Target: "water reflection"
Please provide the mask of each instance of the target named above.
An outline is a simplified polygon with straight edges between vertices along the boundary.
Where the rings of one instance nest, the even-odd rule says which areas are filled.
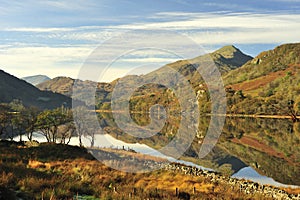
[[[237,174],[250,167],[260,174],[271,178],[283,184],[296,185],[300,185],[300,123],[293,123],[289,120],[285,119],[268,119],[246,118],[227,118],[222,134],[217,144],[211,152],[204,159],[198,159],[198,153],[206,133],[210,121],[210,117],[204,117],[200,119],[194,140],[190,146],[180,158],[208,168],[211,168],[227,174]],[[113,119],[111,113],[99,113],[100,124],[107,134],[109,134],[115,138],[130,143],[137,143],[144,144],[158,150],[167,145],[176,135],[179,128],[180,120],[179,116],[168,116],[162,130],[152,137],[146,138],[139,138],[133,137],[129,134],[124,132],[118,128]],[[131,116],[137,125],[147,125],[150,119],[148,114],[135,113],[131,113]],[[191,123],[186,126],[191,126]]]

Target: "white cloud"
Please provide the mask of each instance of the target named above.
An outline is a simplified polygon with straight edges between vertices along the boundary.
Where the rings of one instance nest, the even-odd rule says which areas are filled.
[[[131,58],[123,59],[122,62],[135,63],[163,63],[165,64],[177,61],[178,59],[165,58],[161,58],[157,57],[158,58]]]
[[[30,28],[26,27],[20,28],[8,28],[3,31],[13,31],[38,33],[37,37],[55,40],[70,40],[81,41],[102,42],[112,37],[116,36],[129,30],[142,29],[161,29],[178,31],[193,38],[198,34],[197,38],[205,36],[208,37],[208,44],[210,41],[214,44],[219,43],[228,43],[235,39],[234,43],[255,43],[260,42],[271,43],[275,43],[292,40],[297,41],[295,34],[300,33],[300,14],[278,14],[274,13],[264,14],[238,13],[228,13],[224,12],[214,13],[199,13],[163,12],[151,17],[152,18],[160,19],[164,22],[153,22],[137,23],[109,26],[84,26],[68,28]],[[227,35],[235,35],[235,38],[230,38],[229,42]],[[217,36],[224,36],[223,40]],[[262,35],[261,39],[259,39],[259,35]]]
[[[184,13],[173,12],[169,13],[158,13],[157,17],[169,19],[176,15],[175,20],[158,23],[159,22],[151,23],[141,23],[122,25],[114,28],[123,29],[160,29],[178,31],[193,39],[201,44],[208,44],[241,43],[247,44],[268,43],[274,43],[297,42],[299,41],[300,29],[300,14],[278,14],[274,13],[264,14],[238,13]]]
[[[61,75],[76,77],[76,74],[84,61],[93,49],[88,47],[20,47],[18,48],[9,48],[4,51],[0,52],[0,65],[3,70],[13,74],[19,77],[37,74],[45,74],[54,77]]]
[[[101,78],[99,75],[99,79],[96,81],[103,82],[108,82],[118,79],[116,78],[120,78],[129,74],[127,73],[130,72],[130,69],[126,69],[118,68],[110,67],[112,68],[108,68],[101,76]]]
[[[150,29],[150,28],[154,29],[161,28],[175,30],[195,30],[193,29],[203,30],[215,28],[216,29],[227,28],[225,29],[236,28],[241,28],[250,29],[248,28],[258,29],[262,28],[266,29],[285,27],[289,26],[296,28],[300,26],[300,14],[293,14],[289,15],[279,14],[281,15],[273,14],[260,14],[238,13],[229,14],[207,13],[198,13],[200,14],[187,13],[185,16],[185,13],[164,13],[160,13],[159,15],[162,19],[164,16],[168,18],[171,16],[180,16],[183,18],[188,18],[188,19],[168,21],[166,22],[144,23],[128,24],[114,27],[120,29]],[[110,28],[114,28],[111,25]]]
[[[134,23],[128,24],[109,26],[94,26],[64,27],[61,28],[57,27],[44,28],[38,27],[33,28],[27,27],[21,27],[2,29],[2,32],[16,32],[21,36],[25,31],[33,40],[24,41],[26,44],[17,44],[19,38],[15,38],[14,44],[8,40],[8,42],[3,42],[0,47],[0,65],[3,69],[20,77],[35,74],[45,74],[53,77],[61,75],[76,77],[79,69],[84,61],[95,47],[100,43],[129,30],[140,29],[150,30],[155,29],[169,30],[181,33],[195,41],[200,45],[219,45],[232,43],[237,44],[280,43],[299,42],[300,28],[300,14],[282,14],[270,13],[266,14],[234,13],[221,12],[217,13],[193,13],[170,12],[166,13],[158,13],[148,19],[155,19],[155,22]],[[122,63],[132,66],[135,64],[156,63],[165,63],[174,61],[174,58],[166,57],[159,53],[150,56],[138,57],[141,56],[123,58]],[[104,80],[110,81],[129,71],[119,66],[114,66],[104,75]],[[145,37],[145,45],[151,46],[151,43],[159,44],[163,40],[174,40],[174,46],[184,42],[171,38],[167,38],[162,35],[160,40],[151,41],[150,37]],[[112,52],[116,48],[129,44],[124,44],[121,39],[118,45],[110,47]],[[181,51],[188,51],[189,47],[182,44]],[[74,45],[65,45],[65,41]],[[38,41],[41,44],[34,44]],[[65,6],[60,4],[56,6]]]

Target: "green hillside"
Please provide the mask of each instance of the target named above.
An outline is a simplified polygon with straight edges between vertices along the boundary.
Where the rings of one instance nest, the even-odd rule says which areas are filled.
[[[228,111],[232,113],[259,114],[286,115],[291,115],[293,111],[296,116],[299,112],[300,76],[299,67],[300,69],[300,43],[294,44],[286,44],[276,47],[275,49],[263,52],[240,68],[232,71],[225,75],[224,76],[224,82],[228,92],[229,106]]]

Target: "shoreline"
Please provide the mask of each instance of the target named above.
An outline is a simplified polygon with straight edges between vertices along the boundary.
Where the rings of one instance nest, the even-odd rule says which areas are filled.
[[[221,114],[217,114],[205,113],[200,115],[205,116],[217,116],[224,117],[248,118],[261,118],[278,119],[292,119],[292,117],[288,115],[279,115],[257,114]],[[95,110],[96,113],[125,113],[125,111],[121,110],[117,111],[105,110]],[[130,113],[143,114],[148,114],[151,112],[134,111],[130,111]],[[296,116],[298,120],[299,118],[300,120],[300,116]]]
[[[292,117],[288,115],[267,115],[251,114],[212,114],[208,113],[203,115],[208,116],[214,116],[227,117],[246,118],[261,118],[278,119],[292,119]],[[297,119],[300,119],[300,116],[297,116]]]

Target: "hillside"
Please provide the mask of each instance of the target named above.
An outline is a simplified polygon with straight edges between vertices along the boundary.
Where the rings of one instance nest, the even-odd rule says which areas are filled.
[[[221,74],[225,74],[232,70],[240,67],[248,61],[252,59],[250,56],[243,54],[240,50],[233,46],[225,46],[218,50],[208,54],[202,55],[192,59],[186,60],[180,60],[166,65],[154,71],[142,76],[127,76],[122,78],[122,92],[125,93],[132,88],[132,85],[138,85],[141,80],[151,80],[154,82],[157,80],[170,80],[170,68],[174,69],[187,79],[195,91],[202,89],[200,85],[203,81],[201,75],[195,72],[197,68],[203,67],[207,66],[207,61],[213,61],[221,73]],[[153,104],[159,104],[170,107],[175,111],[178,107],[178,102],[175,98],[175,94],[167,90],[167,88],[161,85],[153,84],[148,84],[141,87],[137,88],[130,101],[130,108],[137,111],[148,110]],[[109,109],[109,99],[106,98],[104,103],[97,105],[97,108],[102,109]],[[174,87],[178,89],[185,90],[179,83],[175,83]],[[114,86],[117,80],[111,83]],[[110,95],[106,96],[110,98]]]
[[[43,91],[51,91],[53,92],[62,94],[66,96],[76,98],[74,99],[82,100],[86,99],[84,95],[85,95],[88,89],[96,88],[96,96],[99,100],[96,102],[105,102],[105,100],[112,90],[112,87],[110,83],[99,83],[91,81],[85,80],[87,81],[77,80],[67,77],[57,77],[55,78],[54,78],[39,84],[36,87]],[[72,91],[75,82],[76,80],[77,94],[73,96]],[[88,105],[90,105],[93,103],[91,102],[84,102]]]
[[[213,60],[218,68],[222,74],[224,74],[243,65],[243,64],[252,59],[250,56],[243,54],[240,50],[233,46],[226,46],[209,54],[204,55],[194,58],[195,59],[177,61],[177,62],[169,64],[155,71],[145,75],[148,78],[153,76],[153,79],[158,76],[163,79],[165,75],[167,79],[168,74],[165,73],[169,66],[177,70],[186,77],[191,80],[192,84],[198,84],[201,78],[200,76],[194,76],[195,67],[199,67],[200,63],[206,60],[208,55]],[[95,84],[97,84],[97,88],[96,95],[97,103],[96,107],[100,109],[105,109],[109,108],[109,105],[111,93],[113,87],[117,81],[117,80],[110,83],[97,83],[89,81],[82,81],[78,80],[77,84],[80,86],[89,88]],[[37,85],[40,90],[48,91],[52,91],[58,93],[68,96],[72,96],[72,88],[75,81],[74,79],[66,77],[56,77],[56,78],[46,81]],[[143,89],[148,89],[148,94],[158,89],[157,85],[148,85],[150,86]],[[126,78],[130,84],[131,76],[126,77]],[[124,90],[126,90],[126,85],[124,85]],[[85,92],[83,89],[82,96]],[[85,103],[89,104],[92,102],[87,102]]]
[[[226,85],[229,85],[243,82],[253,80],[260,77],[266,76],[266,75],[280,71],[284,71],[290,67],[300,63],[300,43],[293,44],[287,44],[281,45],[272,50],[262,52],[252,60],[248,62],[243,66],[239,69],[233,71],[227,74],[224,78]]]
[[[54,93],[50,91],[41,91],[32,85],[23,80],[21,80],[1,70],[0,71],[0,103],[9,103],[16,99],[21,100],[24,106],[34,106],[43,109],[47,108],[50,109],[62,106],[63,104],[68,107],[71,107],[71,102],[72,102],[70,98],[63,95]]]
[[[58,93],[71,97],[72,92],[72,88],[75,80],[71,78],[67,77],[55,77],[57,78],[50,79],[40,83],[36,85],[36,87],[43,91],[50,91]]]
[[[272,50],[266,51],[261,53],[253,59],[249,56],[243,54],[240,50],[233,46],[226,46],[214,52],[188,60],[182,60],[168,64],[158,69],[143,76],[128,76],[123,79],[122,88],[124,93],[133,87],[131,84],[136,84],[144,78],[151,80],[168,80],[169,76],[168,72],[170,67],[176,70],[186,78],[195,91],[202,93],[198,97],[200,112],[205,113],[210,113],[210,97],[202,78],[199,73],[195,73],[197,67],[201,67],[201,63],[204,63],[208,58],[213,60],[221,73],[225,84],[227,95],[227,112],[231,114],[256,114],[279,115],[291,115],[291,109],[294,114],[300,111],[300,76],[299,72],[300,64],[300,43],[281,45]],[[150,84],[137,88],[130,101],[130,108],[137,111],[148,110],[153,104],[160,104],[174,108],[178,108],[179,105],[173,93],[167,90],[167,88],[156,84]],[[41,90],[49,90],[70,96],[72,87],[74,80],[66,77],[59,77],[37,85]],[[98,83],[96,95],[96,108],[103,110],[110,110],[110,104],[111,92],[118,79],[110,83]],[[88,86],[91,84],[83,81],[82,88],[86,85]],[[183,86],[175,84],[177,88]],[[289,105],[288,102],[293,102],[293,105]],[[81,95],[84,96],[84,89]],[[180,89],[185,90],[185,88]]]
[[[29,76],[21,78],[23,80],[24,80],[29,83],[35,86],[45,81],[46,81],[51,79],[47,76],[43,75],[36,75],[32,76]]]
[[[284,190],[267,186],[263,187],[255,183],[226,177],[219,174],[177,164],[168,164],[162,169],[156,171],[145,173],[126,173],[109,168],[102,163],[96,160],[83,148],[59,144],[45,143],[34,145],[4,141],[0,141],[0,168],[1,172],[0,181],[0,199],[96,199],[208,199],[274,199],[270,196],[276,195],[278,199],[290,196],[299,192],[297,189],[288,189]],[[135,158],[135,163],[140,161],[139,154],[122,152],[125,155],[120,155],[113,150],[105,149],[98,149],[97,151],[116,162],[119,157],[129,154],[134,157],[128,158],[129,161]],[[243,190],[239,190],[242,186]]]
[[[243,54],[233,46],[226,46],[208,55],[215,61],[214,62],[221,72],[227,95],[227,114],[246,114],[269,115],[282,115],[291,116],[293,120],[297,120],[295,116],[300,114],[300,42],[293,44],[287,44],[281,45],[272,50],[266,51],[261,53],[253,59]],[[147,79],[154,80],[158,77],[163,80],[168,78],[168,66],[181,73],[188,81],[198,95],[199,107],[201,113],[211,113],[210,97],[205,84],[199,73],[195,73],[196,71],[195,67],[201,67],[201,63],[205,63],[205,59],[207,59],[208,54],[189,60],[182,60],[167,65],[155,71],[145,75]],[[171,103],[171,108],[178,108],[179,104],[177,103],[174,94],[170,93],[166,88],[155,85],[149,85],[146,87],[138,88],[131,99],[131,108],[135,110],[148,110],[153,104],[160,104],[167,106]],[[181,86],[176,84],[181,90],[187,90]]]
[[[295,115],[299,112],[300,98],[299,99],[300,89],[300,43],[293,44],[287,44],[281,45],[272,50],[266,51],[261,53],[251,61],[247,62],[245,65],[224,75],[224,82],[228,91],[229,107],[229,112],[251,114],[262,114],[291,115],[293,111]]]
[[[279,46],[272,50],[266,51],[261,53],[253,59],[243,54],[233,46],[226,46],[214,52],[209,55],[214,61],[221,72],[226,89],[227,95],[227,114],[246,114],[269,115],[285,115],[290,116],[294,121],[298,121],[295,116],[300,114],[300,43],[294,44],[284,44]],[[154,80],[158,77],[162,79],[168,79],[167,67],[174,68],[185,77],[196,92],[202,94],[198,96],[200,113],[211,113],[210,96],[204,83],[199,73],[195,73],[195,67],[201,67],[201,63],[205,63],[206,55],[189,60],[183,60],[172,63],[144,76]],[[141,108],[148,110],[153,104],[160,104],[167,106],[171,103],[173,108],[178,108],[179,104],[176,101],[174,94],[170,93],[167,89],[156,85],[149,85],[146,87],[138,88],[131,99],[131,108],[135,110],[141,110]],[[182,86],[175,86],[185,90]]]
[[[206,61],[210,60],[214,62],[216,66],[219,70],[221,74],[225,74],[230,71],[236,69],[240,67],[247,62],[253,59],[252,58],[252,57],[244,54],[237,48],[235,46],[229,45],[230,46],[225,46],[211,53],[199,56],[195,58],[186,60],[180,60],[173,63],[168,64],[157,70],[146,75],[147,76],[154,74],[164,75],[164,71],[168,69],[167,67],[169,67],[173,68],[190,80],[194,79],[194,71],[199,67],[206,67],[204,66],[200,66],[206,63]]]

